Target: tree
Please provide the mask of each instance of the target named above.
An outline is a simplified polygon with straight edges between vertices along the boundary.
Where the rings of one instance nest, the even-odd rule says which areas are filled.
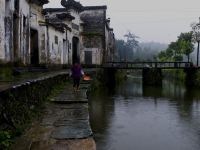
[[[180,46],[181,52],[187,56],[188,60],[189,63],[190,55],[193,51],[194,50],[194,46],[192,42],[192,36],[193,32],[187,32],[185,33],[181,33],[179,37],[178,35],[178,42]]]
[[[180,41],[181,45],[181,48],[183,53],[187,56],[188,61],[189,63],[190,57],[190,53],[193,52],[193,48],[194,48],[193,44],[189,41],[182,40]]]
[[[199,23],[193,23],[191,24],[192,30],[192,39],[195,43],[196,41],[198,45],[197,48],[197,67],[199,63],[199,50],[200,36],[200,21],[199,19]]]
[[[134,59],[133,58],[133,54],[135,49],[139,47],[139,41],[135,40],[138,38],[139,38],[139,37],[129,31],[128,32],[128,33],[123,36],[126,37],[126,43],[125,48],[126,46],[125,55],[126,53],[125,61],[127,61],[127,59],[130,60]]]
[[[181,33],[178,37],[178,38],[175,42],[171,42],[168,46],[168,48],[164,51],[165,53],[165,55],[163,55],[163,52],[158,55],[158,58],[163,60],[163,57],[165,57],[165,60],[172,61],[170,60],[178,61],[182,61],[183,59],[183,55],[184,53],[187,57],[189,63],[190,55],[193,52],[194,46],[192,42],[192,32],[187,32],[185,33]]]
[[[126,56],[125,51],[125,45],[126,45],[124,40],[116,40],[115,45],[116,43],[116,48],[118,53],[119,61],[121,61],[125,60],[125,54]]]

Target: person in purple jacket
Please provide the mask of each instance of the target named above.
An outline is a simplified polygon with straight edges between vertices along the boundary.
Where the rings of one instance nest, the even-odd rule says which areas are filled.
[[[74,91],[79,91],[79,88],[81,76],[85,75],[84,74],[84,73],[80,64],[76,62],[76,64],[75,62],[71,69],[70,75],[73,79],[73,85]]]

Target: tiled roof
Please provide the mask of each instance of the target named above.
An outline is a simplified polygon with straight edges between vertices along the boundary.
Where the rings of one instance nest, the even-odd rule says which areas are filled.
[[[61,0],[61,5],[64,6],[67,10],[72,9],[76,10],[76,11],[81,12],[85,9],[84,8],[80,3],[81,2],[77,2],[73,0],[66,0],[68,1],[64,0]]]
[[[49,3],[49,0],[28,0],[32,3],[34,3],[38,5],[43,5]]]

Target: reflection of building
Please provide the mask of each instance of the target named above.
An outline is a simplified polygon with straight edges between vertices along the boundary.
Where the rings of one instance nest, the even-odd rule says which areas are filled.
[[[61,5],[65,8],[53,8],[43,9],[43,5],[48,3],[48,0],[6,0],[4,1],[0,1],[0,60],[4,62],[19,62],[27,65],[50,64],[71,64],[77,60],[84,64],[100,64],[104,61],[114,59],[112,58],[114,51],[114,37],[113,30],[109,26],[110,20],[106,19],[106,6],[101,6],[83,7],[80,3],[73,0],[61,0]]]

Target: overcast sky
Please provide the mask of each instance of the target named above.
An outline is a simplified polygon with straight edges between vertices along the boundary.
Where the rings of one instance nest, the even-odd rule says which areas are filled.
[[[78,0],[83,6],[106,5],[108,6],[107,13],[107,17],[111,17],[111,27],[113,27],[116,38],[119,39],[124,38],[123,36],[128,30],[140,37],[139,41],[146,41],[144,42],[152,41],[164,43],[169,43],[176,40],[178,35],[182,32],[187,32],[191,30],[190,24],[193,22],[198,22],[200,15],[200,0]],[[60,0],[50,0],[50,2],[47,6],[46,4],[45,7],[61,7]]]

